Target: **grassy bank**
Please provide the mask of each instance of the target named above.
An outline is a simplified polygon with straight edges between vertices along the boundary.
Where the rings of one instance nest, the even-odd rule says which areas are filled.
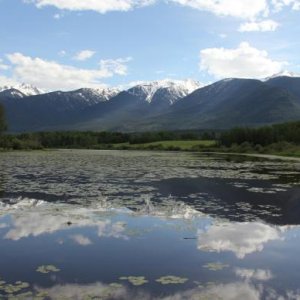
[[[71,145],[59,147],[42,147],[36,144],[26,144],[25,146],[15,149],[0,149],[0,151],[21,150],[43,150],[66,149],[84,149],[107,150],[134,150],[157,151],[178,151],[201,152],[216,152],[225,153],[248,154],[256,154],[275,155],[291,157],[300,157],[300,145],[284,142],[280,142],[265,146],[257,145],[253,145],[247,142],[240,144],[234,144],[228,147],[220,145],[218,141],[214,140],[183,140],[185,141],[177,140],[170,140],[166,141],[160,141],[145,143],[131,143],[127,142],[119,143],[104,143],[86,146]]]
[[[149,132],[133,133],[111,132],[93,132],[89,131],[85,132],[72,131],[27,133],[17,134],[0,134],[0,149],[11,150],[31,150],[54,149],[92,149],[115,150],[183,151],[235,153],[248,154],[281,155],[280,156],[300,157],[300,121],[298,122],[286,123],[256,128],[236,128],[220,131],[171,131]]]
[[[206,149],[206,150],[213,147],[216,147],[217,143],[213,140],[206,140],[178,141],[162,141],[146,143],[137,144],[125,143],[111,144],[107,144],[99,145],[96,149],[102,149],[123,150],[146,150],[169,151],[200,151]]]

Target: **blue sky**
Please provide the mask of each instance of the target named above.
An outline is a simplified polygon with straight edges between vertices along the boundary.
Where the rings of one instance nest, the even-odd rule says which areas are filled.
[[[226,77],[263,78],[285,70],[300,73],[300,0],[71,0],[0,0],[0,85],[22,82],[30,83],[46,90],[67,90],[81,87],[114,86],[125,86],[134,82],[165,79],[182,79],[191,78],[207,83]]]

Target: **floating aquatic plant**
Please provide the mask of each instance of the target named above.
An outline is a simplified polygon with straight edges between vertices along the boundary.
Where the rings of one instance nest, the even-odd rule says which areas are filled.
[[[116,289],[121,288],[124,286],[122,284],[116,283],[112,283],[108,285],[112,288],[118,288]]]
[[[20,281],[15,282],[14,284],[9,284],[5,282],[7,281],[0,281],[0,291],[4,291],[7,294],[14,294],[19,292],[23,290],[23,289],[27,289],[30,286],[29,283]]]
[[[179,277],[170,275],[167,276],[164,276],[156,280],[156,282],[158,282],[164,285],[171,284],[183,284],[189,280],[186,278]]]
[[[205,268],[211,271],[220,271],[224,269],[225,268],[229,267],[229,265],[220,263],[218,262],[214,262],[210,263],[208,263],[202,267]]]
[[[56,267],[57,266],[51,265],[41,265],[43,266],[39,266],[36,270],[37,272],[45,274],[53,272],[58,272],[61,270]]]
[[[132,285],[136,286],[140,286],[145,284],[149,282],[144,276],[136,276],[138,277],[133,276],[123,277],[125,276],[118,278],[121,280],[126,280],[132,284]]]

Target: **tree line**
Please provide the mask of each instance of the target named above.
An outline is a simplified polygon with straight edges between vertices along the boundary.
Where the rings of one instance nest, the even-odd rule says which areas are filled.
[[[5,121],[3,108],[0,104],[0,148],[9,149],[32,149],[55,148],[94,148],[92,149],[109,148],[109,144],[120,144],[124,143],[135,144],[142,144],[160,141],[185,140],[215,139],[215,132],[191,131],[166,131],[152,132],[132,133],[112,132],[106,131],[100,132],[88,131],[84,132],[80,131],[67,131],[45,132],[24,133],[18,134],[4,134],[4,132],[7,128]]]
[[[234,144],[240,145],[244,143],[248,143],[253,146],[257,145],[266,146],[277,143],[284,142],[292,143],[296,145],[300,145],[300,121],[295,122],[291,122],[267,126],[256,128],[235,128],[226,131],[221,134],[219,138],[219,143],[224,146],[228,147]]]
[[[106,131],[100,132],[86,131],[88,132],[74,131],[40,132],[32,133],[10,134],[4,133],[7,129],[3,107],[0,104],[0,148],[5,149],[32,149],[55,148],[74,148],[101,149],[105,148],[110,149],[110,145],[126,143],[133,144],[141,144],[164,141],[207,140],[216,140],[219,149],[226,148],[236,152],[255,151],[259,152],[268,147],[280,144],[284,148],[284,143],[289,143],[296,146],[300,145],[300,121],[278,124],[256,128],[235,128],[224,131],[209,131],[197,130],[175,131],[165,131],[153,132],[133,133],[111,132]]]

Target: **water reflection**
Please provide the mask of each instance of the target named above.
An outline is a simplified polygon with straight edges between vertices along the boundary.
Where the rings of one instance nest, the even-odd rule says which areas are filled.
[[[36,237],[45,234],[49,234],[64,230],[78,229],[86,227],[91,227],[96,229],[98,237],[110,237],[127,239],[127,237],[124,233],[125,229],[125,224],[121,222],[114,222],[107,218],[105,214],[100,219],[98,214],[103,212],[103,208],[92,208],[61,204],[54,205],[39,201],[34,201],[31,199],[23,199],[20,203],[9,206],[5,205],[6,211],[10,217],[10,229],[4,236],[5,239],[17,240],[31,236]],[[78,243],[84,243],[82,236],[72,236],[72,239]],[[110,216],[116,213],[112,210],[108,210]]]
[[[256,285],[250,282],[241,282],[243,281],[226,284],[217,284],[211,283],[204,287],[198,288],[190,289],[167,296],[159,296],[155,297],[143,290],[135,291],[129,289],[121,285],[114,284],[108,285],[100,283],[96,283],[87,285],[70,284],[68,285],[58,285],[48,289],[37,289],[39,293],[43,293],[51,299],[117,299],[124,300],[128,299],[137,300],[143,299],[148,300],[190,300],[209,299],[240,300],[240,299],[251,300],[267,299],[271,300],[286,299],[291,300],[293,299],[298,300],[300,295],[298,291],[294,291],[290,290],[281,295],[271,289],[265,289],[260,285]]]
[[[300,299],[298,288],[300,239],[299,165],[291,162],[233,159],[221,157],[179,153],[172,155],[166,153],[74,151],[70,152],[63,151],[51,153],[18,153],[4,154],[5,160],[0,160],[0,216],[0,299],[158,299]],[[5,175],[5,184],[1,179]]]
[[[198,231],[198,246],[199,250],[220,252],[225,251],[232,251],[238,258],[243,259],[245,256],[254,252],[258,252],[263,250],[265,244],[271,241],[282,239],[283,234],[282,233],[288,229],[285,227],[276,227],[257,222],[247,223],[219,223],[219,222],[210,226],[204,231]]]

